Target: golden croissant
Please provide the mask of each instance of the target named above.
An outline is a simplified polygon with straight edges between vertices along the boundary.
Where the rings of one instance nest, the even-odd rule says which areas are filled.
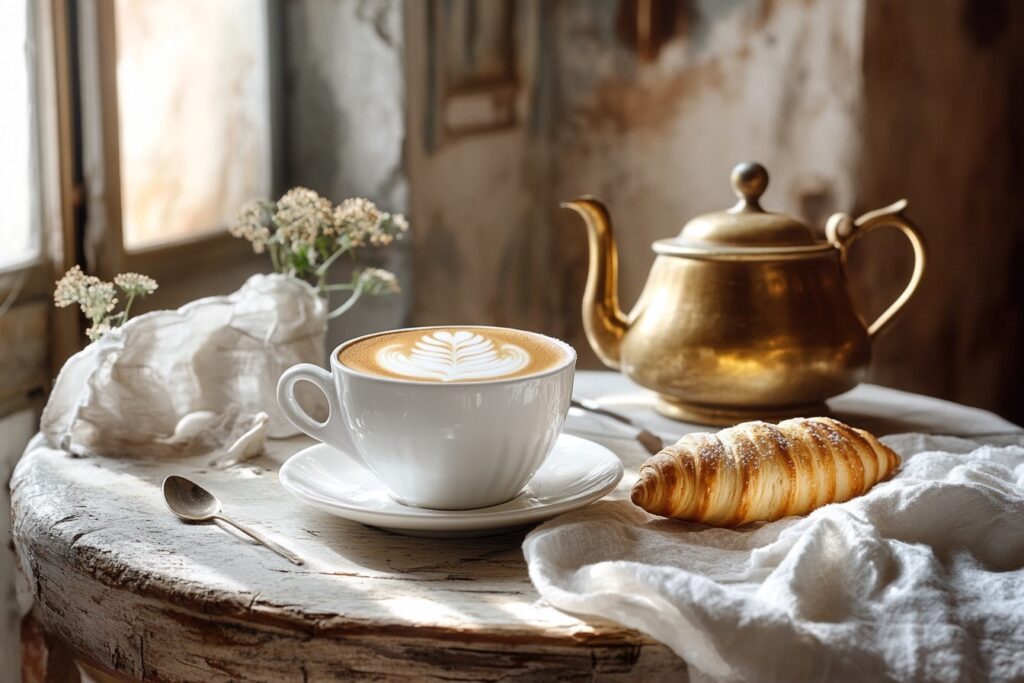
[[[864,493],[876,483],[890,476],[900,464],[899,456],[868,432],[850,427],[830,417],[788,419],[776,425],[759,422],[747,422],[718,432],[689,434],[644,462],[631,493],[631,500],[649,513],[719,526],[735,526],[758,520],[772,521],[786,516],[806,514],[825,504],[845,501]]]

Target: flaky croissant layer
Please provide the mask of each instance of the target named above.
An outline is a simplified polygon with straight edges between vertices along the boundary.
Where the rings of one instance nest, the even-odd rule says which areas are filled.
[[[649,459],[641,466],[638,480],[631,492],[632,502],[653,514],[721,526],[735,526],[759,520],[772,521],[786,516],[806,514],[825,504],[845,501],[865,492],[876,483],[890,476],[900,464],[899,456],[868,432],[850,427],[830,417],[790,419],[775,425],[762,422],[747,422],[717,432],[689,434]]]

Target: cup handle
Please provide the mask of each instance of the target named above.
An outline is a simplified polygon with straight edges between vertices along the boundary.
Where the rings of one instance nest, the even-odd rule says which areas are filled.
[[[904,198],[889,206],[867,213],[854,220],[848,214],[838,213],[830,217],[826,226],[826,234],[830,243],[839,250],[843,272],[846,273],[848,252],[851,245],[866,234],[878,228],[893,227],[902,231],[909,241],[914,252],[914,267],[909,282],[901,293],[879,317],[867,327],[868,336],[873,337],[891,322],[915,292],[922,278],[926,262],[926,253],[923,239],[918,228],[901,214],[908,204]]]
[[[340,404],[332,375],[321,367],[311,364],[303,363],[291,367],[282,374],[277,385],[277,401],[284,415],[295,427],[313,438],[339,450],[365,468],[370,469],[356,448],[343,422],[343,410]],[[319,422],[309,415],[299,404],[295,395],[295,387],[301,381],[306,381],[318,388],[326,397],[329,407],[329,417],[323,422]]]

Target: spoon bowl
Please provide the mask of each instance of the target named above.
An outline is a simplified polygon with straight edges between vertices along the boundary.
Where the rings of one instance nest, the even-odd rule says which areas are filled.
[[[174,475],[165,478],[163,485],[163,492],[167,506],[175,514],[186,521],[199,522],[211,521],[222,509],[219,499],[207,490],[189,479]]]

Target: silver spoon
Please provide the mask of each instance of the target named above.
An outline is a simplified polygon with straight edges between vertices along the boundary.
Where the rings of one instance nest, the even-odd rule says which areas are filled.
[[[607,417],[638,430],[635,438],[651,455],[656,454],[662,450],[664,446],[662,439],[648,430],[638,425],[632,420],[626,416],[602,407],[596,401],[580,397],[574,397],[570,400],[572,406],[589,412]]]
[[[205,522],[220,520],[234,527],[268,548],[297,565],[303,565],[304,561],[292,552],[257,532],[221,514],[221,502],[210,492],[189,479],[179,476],[171,475],[164,479],[162,487],[167,506],[178,517],[189,522]]]

